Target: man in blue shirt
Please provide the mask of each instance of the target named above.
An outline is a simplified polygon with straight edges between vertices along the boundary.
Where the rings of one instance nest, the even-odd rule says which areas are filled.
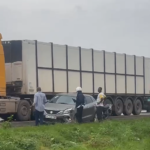
[[[43,118],[45,105],[47,101],[46,95],[45,94],[41,92],[41,88],[39,86],[37,89],[37,93],[35,93],[34,97],[34,101],[32,106],[35,106],[35,124],[37,127],[39,123],[39,119],[40,119],[40,123],[42,126],[43,122]]]

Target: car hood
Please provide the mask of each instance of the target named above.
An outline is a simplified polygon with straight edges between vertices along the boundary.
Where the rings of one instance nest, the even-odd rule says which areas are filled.
[[[73,108],[74,110],[75,106],[75,105],[61,104],[51,103],[47,103],[45,106],[45,110],[51,110],[60,111],[65,110],[69,108]]]

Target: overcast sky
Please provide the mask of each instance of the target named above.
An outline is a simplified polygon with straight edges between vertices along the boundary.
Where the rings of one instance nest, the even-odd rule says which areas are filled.
[[[115,51],[121,53],[133,54],[150,57],[150,0],[0,0],[0,31],[3,36],[3,40],[26,39],[37,40],[45,42],[53,42],[59,44],[67,44],[73,46],[79,46],[87,48],[93,48],[99,50],[104,50],[113,52]]]

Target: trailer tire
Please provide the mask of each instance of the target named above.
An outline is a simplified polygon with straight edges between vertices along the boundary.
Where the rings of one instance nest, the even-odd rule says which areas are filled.
[[[138,99],[134,101],[133,104],[133,114],[135,115],[139,115],[141,113],[142,109],[142,104],[140,100]]]
[[[29,102],[26,100],[21,100],[19,103],[17,113],[17,120],[22,121],[27,121],[31,119],[31,110]]]
[[[124,107],[123,114],[126,115],[131,115],[133,111],[133,104],[131,100],[130,99],[126,99],[124,103]]]
[[[107,99],[104,101],[104,105],[108,104],[112,104],[113,105],[112,101],[109,99]],[[112,109],[109,114],[110,117],[112,114]]]
[[[123,112],[123,104],[122,100],[118,98],[118,99],[115,100],[114,108],[113,113],[113,115],[118,116],[120,116]]]

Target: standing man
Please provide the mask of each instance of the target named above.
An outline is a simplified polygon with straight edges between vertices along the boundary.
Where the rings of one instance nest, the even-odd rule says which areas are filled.
[[[100,122],[103,118],[102,119],[102,115],[104,108],[104,104],[103,103],[106,96],[104,95],[102,91],[102,87],[99,87],[98,89],[98,93],[99,93],[97,97],[97,117]]]
[[[76,107],[77,111],[76,116],[78,123],[82,123],[82,119],[83,107],[85,104],[85,99],[84,101],[85,98],[82,92],[82,88],[81,87],[77,87],[76,90],[77,94],[76,101]]]
[[[34,96],[34,102],[32,106],[35,106],[35,124],[37,127],[39,123],[39,119],[40,119],[40,123],[42,126],[43,122],[44,108],[47,101],[46,95],[45,94],[41,92],[41,88],[39,86],[37,89],[37,92]]]

